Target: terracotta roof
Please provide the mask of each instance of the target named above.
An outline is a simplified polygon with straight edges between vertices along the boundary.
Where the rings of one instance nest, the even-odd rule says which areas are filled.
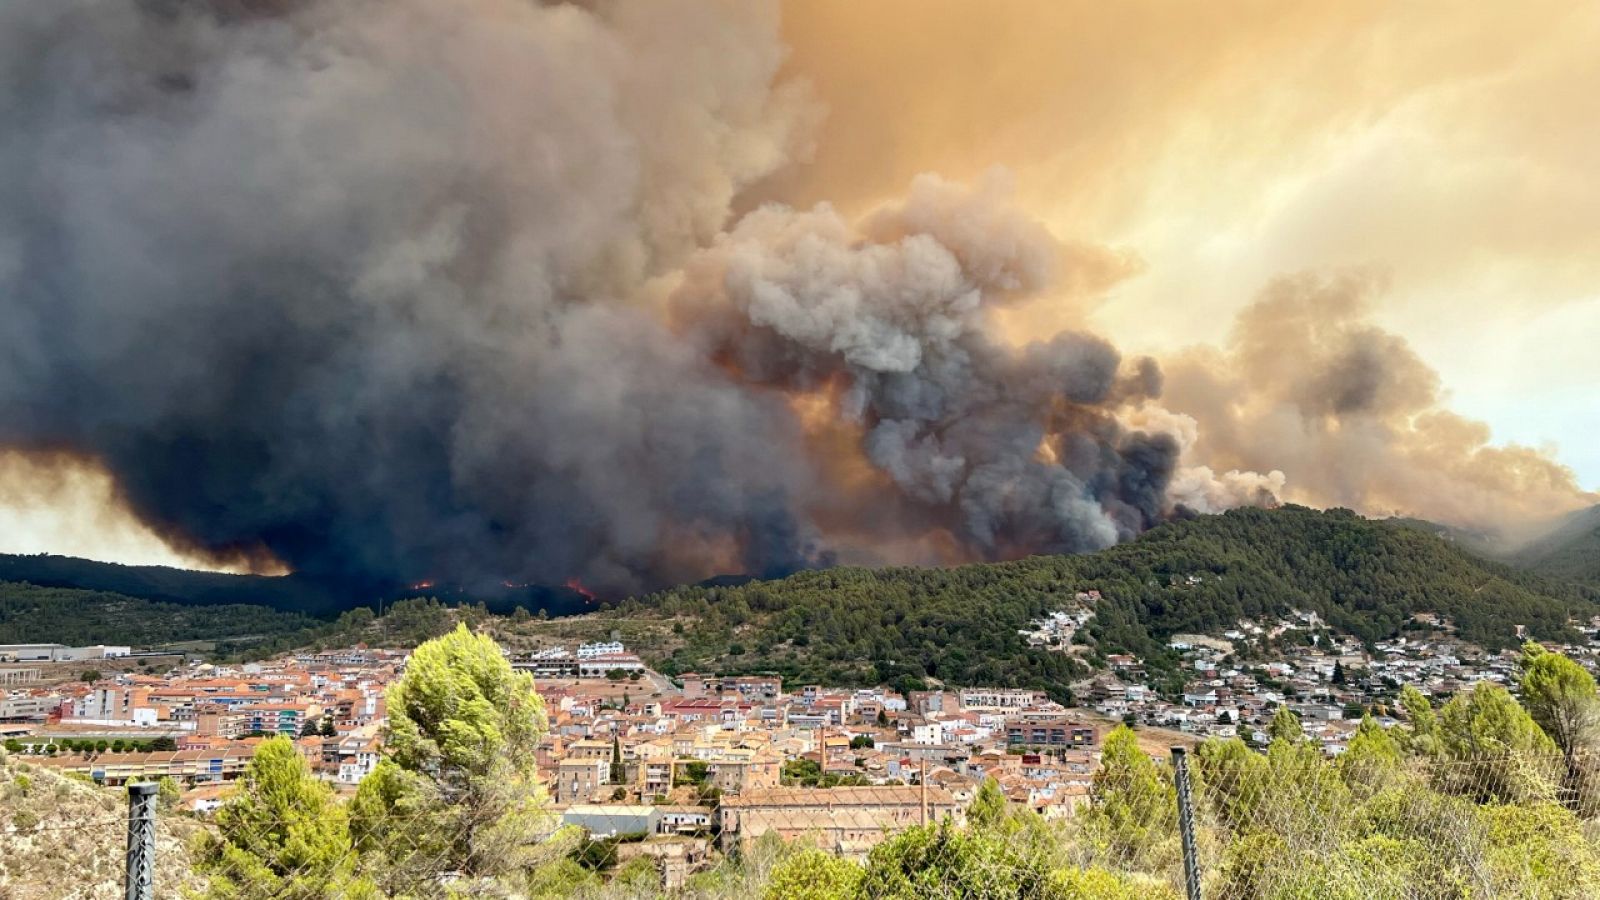
[[[917,786],[853,786],[829,788],[802,788],[782,787],[746,791],[736,796],[722,798],[723,807],[756,807],[779,806],[791,807],[840,806],[862,806],[891,804],[912,805],[922,803],[922,788]],[[926,790],[927,800],[930,805],[954,804],[954,798],[945,790],[930,785]]]

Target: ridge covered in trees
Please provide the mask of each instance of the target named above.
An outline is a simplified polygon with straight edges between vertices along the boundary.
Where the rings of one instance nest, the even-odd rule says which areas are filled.
[[[1176,664],[1164,643],[1174,633],[1221,631],[1242,618],[1276,617],[1292,609],[1315,611],[1332,627],[1371,642],[1396,633],[1416,611],[1449,617],[1462,637],[1495,649],[1512,643],[1518,623],[1540,638],[1568,638],[1567,621],[1600,612],[1600,588],[1550,578],[1478,557],[1456,543],[1399,521],[1373,522],[1341,509],[1323,512],[1292,506],[1273,510],[1243,509],[1168,523],[1131,542],[1098,553],[941,568],[838,568],[808,571],[771,581],[711,581],[626,600],[605,615],[674,624],[673,649],[638,648],[669,673],[702,668],[730,673],[768,671],[807,681],[896,683],[905,688],[927,679],[1040,688],[1065,699],[1067,684],[1082,677],[1108,653],[1127,651],[1144,657],[1158,676]],[[219,652],[259,654],[337,642],[425,640],[452,622],[439,602],[423,598],[400,601],[375,625],[372,609],[358,605],[333,620],[247,602],[222,603],[234,593],[167,589],[172,585],[293,583],[283,580],[114,566],[52,557],[0,557],[0,642],[132,643],[144,646],[190,640],[222,640]],[[1029,647],[1016,631],[1091,589],[1101,593],[1079,654]],[[154,596],[4,580],[4,573],[40,569],[71,583],[88,572]],[[485,618],[495,606],[460,606]]]
[[[565,586],[511,585],[495,582],[470,586],[427,582],[413,586],[391,581],[339,579],[299,573],[279,576],[243,575],[154,566],[133,566],[48,554],[0,554],[0,582],[29,583],[39,586],[94,591],[171,604],[204,606],[221,605],[258,606],[285,613],[329,620],[350,609],[430,595],[456,602],[482,603],[496,613],[509,614],[519,607],[562,615],[588,610],[581,593]]]
[[[1553,577],[1585,582],[1600,587],[1600,504],[1574,513],[1564,519],[1556,529],[1518,550],[1511,559],[1514,564]]]
[[[61,643],[74,645],[112,643],[148,646],[198,640],[226,643],[243,637],[251,642],[300,633],[323,623],[304,615],[277,611],[264,606],[248,604],[189,605],[143,599],[112,592],[41,586],[25,582],[0,581],[0,643]]]
[[[1108,652],[1134,652],[1159,670],[1170,657],[1164,642],[1176,633],[1217,633],[1244,619],[1272,619],[1295,610],[1316,612],[1329,626],[1370,642],[1397,634],[1417,612],[1432,612],[1451,620],[1461,637],[1493,649],[1515,645],[1517,624],[1541,639],[1571,638],[1569,619],[1600,613],[1595,590],[1487,561],[1422,530],[1366,519],[1348,511],[1287,506],[1271,510],[1249,508],[1167,523],[1135,540],[1097,553],[940,568],[834,568],[734,586],[685,586],[621,603],[615,615],[680,617],[685,644],[659,663],[666,671],[777,672],[800,680],[913,684],[929,677],[952,683],[1034,687],[1064,696],[1065,686]],[[1017,630],[1051,611],[1072,607],[1079,592],[1099,591],[1081,663],[1070,654],[1028,646]]]
[[[249,604],[193,605],[150,600],[104,591],[82,590],[0,581],[0,643],[126,644],[142,648],[157,648],[196,642],[211,644],[210,654],[219,658],[258,658],[300,648],[317,649],[363,642],[409,647],[448,631],[457,621],[481,621],[492,616],[483,605],[447,605],[432,597],[406,598],[387,607],[380,618],[370,607],[357,607],[330,621]]]

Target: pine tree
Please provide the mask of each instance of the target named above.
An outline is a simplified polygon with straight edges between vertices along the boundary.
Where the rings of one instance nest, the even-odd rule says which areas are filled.
[[[1450,780],[1443,784],[1444,789],[1470,796],[1481,802],[1529,802],[1553,799],[1557,789],[1558,748],[1502,685],[1479,681],[1471,690],[1457,694],[1437,714],[1441,747],[1448,758],[1467,764],[1449,767],[1444,771]]]
[[[1600,738],[1600,700],[1594,679],[1585,668],[1562,654],[1546,651],[1538,644],[1530,642],[1523,647],[1521,684],[1523,704],[1533,719],[1561,750],[1565,770],[1563,785],[1569,806],[1589,816],[1600,808],[1600,779],[1592,755]]]
[[[286,900],[375,897],[374,886],[354,876],[350,835],[345,814],[329,786],[315,778],[288,737],[277,736],[260,743],[244,774],[239,793],[216,813],[217,833],[202,846],[196,869],[210,878],[206,897],[216,900],[253,900],[258,897]]]
[[[494,640],[459,625],[454,631],[419,645],[410,658],[404,675],[388,691],[389,730],[385,747],[396,766],[411,777],[395,782],[395,802],[432,812],[435,830],[451,836],[453,845],[437,859],[440,870],[476,876],[494,876],[527,868],[542,857],[538,843],[553,827],[546,796],[538,780],[534,753],[547,728],[544,707],[529,674],[514,671]],[[376,798],[364,807],[360,827],[376,848],[393,846],[383,838],[385,805]]]
[[[1269,736],[1274,743],[1279,741],[1298,742],[1304,740],[1304,734],[1299,717],[1286,706],[1279,706],[1275,712],[1268,728]]]
[[[1400,746],[1387,731],[1367,714],[1362,719],[1346,750],[1338,759],[1340,773],[1346,784],[1364,798],[1370,796],[1386,785],[1398,775],[1403,759]]]
[[[1520,680],[1524,706],[1535,722],[1570,758],[1594,741],[1600,722],[1600,699],[1593,676],[1579,664],[1561,654],[1547,651],[1535,642],[1525,644],[1521,662],[1522,672]]]
[[[994,777],[985,777],[969,806],[967,812],[967,820],[972,827],[982,829],[991,829],[999,825],[1006,813],[1007,800]]]
[[[1090,796],[1093,805],[1087,817],[1087,825],[1099,844],[1114,860],[1127,861],[1140,858],[1176,831],[1176,794],[1168,771],[1158,765],[1139,748],[1136,734],[1125,726],[1117,726],[1108,736],[1102,748],[1101,764],[1092,777]]]
[[[1428,698],[1412,685],[1407,684],[1401,690],[1400,703],[1410,723],[1410,729],[1403,734],[1403,746],[1411,753],[1424,756],[1434,756],[1441,752],[1437,717]]]

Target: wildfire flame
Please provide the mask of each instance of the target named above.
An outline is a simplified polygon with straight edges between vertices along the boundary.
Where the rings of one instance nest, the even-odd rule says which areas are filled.
[[[565,586],[569,589],[574,591],[583,597],[587,602],[594,602],[598,600],[597,596],[590,590],[584,586],[577,577],[572,577],[565,582]]]
[[[416,591],[433,589],[437,583],[433,580],[424,580],[410,585],[410,589]]]

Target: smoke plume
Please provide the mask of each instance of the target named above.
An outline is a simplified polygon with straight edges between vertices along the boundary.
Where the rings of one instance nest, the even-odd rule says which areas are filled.
[[[861,424],[864,453],[901,494],[901,531],[949,528],[963,555],[1104,546],[1158,519],[1175,448],[1162,438],[1122,433],[1100,408],[1112,399],[1118,355],[1098,339],[1069,335],[1014,353],[984,337],[983,305],[1047,286],[1058,246],[1036,223],[931,183],[856,234],[830,214],[761,210],[719,237],[739,190],[803,153],[813,109],[800,85],[775,80],[783,55],[772,6],[692,3],[537,6],[511,0],[292,3],[20,3],[4,10],[0,246],[8,315],[0,390],[0,443],[20,447],[70,447],[103,462],[140,518],[177,539],[217,551],[262,545],[297,571],[558,581],[571,577],[617,589],[725,571],[781,572],[829,558],[817,514],[846,518],[854,500],[821,480],[791,398],[836,377],[845,384],[837,416]],[[691,262],[677,307],[710,306],[674,333],[656,290]],[[1065,464],[1034,459],[1048,433]],[[727,283],[692,296],[721,267]]]
[[[175,546],[235,559],[270,557],[297,571],[358,577],[580,583],[616,592],[726,572],[777,573],[832,561],[943,562],[1108,547],[1175,513],[1271,501],[1331,453],[1402,459],[1383,496],[1404,494],[1424,452],[1466,437],[1481,446],[1433,477],[1483,481],[1480,500],[1533,483],[1560,492],[1560,472],[1518,456],[1526,482],[1495,484],[1483,435],[1437,408],[1438,384],[1397,339],[1281,286],[1243,320],[1234,345],[1166,370],[1077,327],[1018,336],[1007,311],[1102,290],[1140,268],[1128,252],[1059,238],[1017,208],[1003,173],[964,186],[927,175],[863,216],[751,200],[807,159],[824,110],[786,66],[776,5],[744,2],[533,4],[521,0],[27,1],[0,9],[0,449],[42,454],[63,448],[111,474],[119,503]],[[1305,489],[1332,502],[1360,493],[1332,474]]]
[[[1367,318],[1372,300],[1383,290],[1383,279],[1369,272],[1303,274],[1276,279],[1238,318],[1225,347],[1193,350],[1171,364],[1168,405],[1200,422],[1190,446],[1197,457],[1244,470],[1270,465],[1290,472],[1288,498],[1319,506],[1346,505],[1375,515],[1400,514],[1489,530],[1510,538],[1559,514],[1600,499],[1581,490],[1571,471],[1533,448],[1491,445],[1488,427],[1444,409],[1440,381],[1400,337],[1373,326]]]

